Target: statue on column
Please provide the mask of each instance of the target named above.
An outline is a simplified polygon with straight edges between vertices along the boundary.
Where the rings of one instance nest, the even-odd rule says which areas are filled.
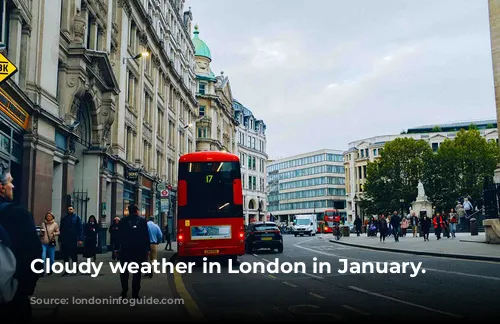
[[[423,183],[419,180],[418,186],[417,187],[418,191],[418,195],[416,195],[420,198],[425,198],[426,196],[425,197],[425,192]]]

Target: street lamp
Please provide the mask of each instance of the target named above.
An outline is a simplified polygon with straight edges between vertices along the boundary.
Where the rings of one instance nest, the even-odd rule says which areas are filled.
[[[260,221],[261,206],[262,200],[259,199],[258,202],[258,221]]]
[[[401,217],[404,217],[404,199],[400,199],[401,209]]]
[[[125,58],[123,58],[123,64],[128,60],[136,60],[142,57],[147,57],[149,56],[149,52],[145,51],[143,52],[142,52],[138,54],[133,57]]]

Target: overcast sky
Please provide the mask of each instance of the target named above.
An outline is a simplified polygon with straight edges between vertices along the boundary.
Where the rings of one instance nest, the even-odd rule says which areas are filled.
[[[422,125],[496,118],[490,43],[487,0],[250,0],[186,0],[185,9],[191,6],[194,22],[199,25],[200,38],[206,42],[212,53],[212,70],[217,76],[222,70],[230,79],[233,96],[267,124],[267,153],[271,159],[293,155],[324,148],[346,150],[349,142],[378,135],[398,134],[404,129]]]

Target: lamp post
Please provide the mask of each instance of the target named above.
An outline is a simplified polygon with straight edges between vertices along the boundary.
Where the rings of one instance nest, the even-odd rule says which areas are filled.
[[[262,202],[259,197],[258,202],[258,221],[260,221],[261,206],[261,202]]]
[[[401,218],[404,217],[404,199],[400,199],[401,214]]]
[[[142,52],[138,54],[133,57],[123,58],[122,62],[124,65],[126,61],[129,60],[136,60],[142,57],[147,57],[149,56],[149,52],[145,51],[143,52]]]

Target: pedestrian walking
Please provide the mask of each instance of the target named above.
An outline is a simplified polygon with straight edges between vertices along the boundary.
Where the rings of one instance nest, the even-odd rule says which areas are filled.
[[[168,224],[166,224],[164,229],[165,241],[166,241],[165,250],[172,251],[173,251],[171,245],[171,238],[169,230],[169,228]]]
[[[395,242],[399,242],[400,230],[400,226],[401,220],[399,216],[397,211],[394,211],[394,212],[391,218],[390,222],[393,229],[393,233],[395,241]]]
[[[120,263],[124,266],[129,263],[132,262],[139,264],[139,265],[146,261],[150,250],[150,242],[148,226],[146,220],[139,215],[139,207],[135,204],[133,204],[128,207],[129,212],[129,216],[122,219],[119,224],[118,234],[119,232],[120,249],[119,253]],[[137,271],[136,273],[133,273],[132,284],[132,298],[139,298],[139,294],[141,286],[141,272]],[[121,297],[127,299],[129,274],[128,270],[127,270],[120,274],[121,288],[122,288]]]
[[[148,223],[147,221],[149,236],[150,247],[149,260],[151,262],[153,262],[157,260],[158,245],[160,244],[163,237],[163,234],[160,227],[153,221],[155,221],[154,217],[150,217]],[[152,272],[148,274],[151,279],[153,276],[153,272]]]
[[[458,219],[457,213],[454,212],[454,209],[451,209],[449,215],[449,222],[450,230],[453,240],[456,236],[456,235]]]
[[[412,228],[412,231],[413,237],[417,237],[418,228],[419,222],[419,218],[417,217],[415,212],[412,212],[412,215],[410,219],[410,224]]]
[[[116,260],[118,256],[119,244],[118,232],[120,219],[119,217],[115,217],[113,220],[113,224],[111,225],[109,229],[110,239],[110,243],[112,251],[112,260]]]
[[[424,215],[421,222],[421,229],[424,237],[424,241],[429,241],[429,234],[431,226],[431,222],[430,218],[426,215]]]
[[[94,261],[96,260],[99,232],[99,227],[96,219],[94,215],[91,215],[88,220],[89,221],[85,224],[84,231],[85,242],[84,244],[83,257],[90,258]]]
[[[2,240],[6,240],[8,246],[16,260],[16,265],[14,277],[17,281],[17,287],[12,297],[0,304],[0,313],[4,322],[14,318],[18,321],[31,321],[32,315],[32,310],[29,296],[33,295],[39,276],[31,269],[31,265],[34,260],[39,259],[42,253],[42,245],[33,220],[32,214],[26,209],[14,202],[14,191],[13,178],[8,167],[4,164],[0,163],[0,224]],[[42,270],[42,265],[38,262],[35,266],[36,270]],[[0,290],[4,287],[0,286]]]
[[[52,266],[55,261],[56,237],[60,234],[59,225],[55,222],[55,218],[51,211],[50,211],[45,214],[44,221],[40,227],[40,238],[42,246],[42,259],[44,262],[44,269],[50,269],[47,273],[48,275],[52,275]],[[46,266],[47,258],[49,261],[49,267]]]
[[[359,237],[361,232],[362,222],[359,216],[357,214],[354,222],[354,224],[357,236]]]
[[[388,224],[386,220],[384,214],[380,215],[379,224],[380,242],[381,242],[385,243],[385,239],[388,231]]]
[[[61,221],[60,226],[60,231],[59,240],[60,250],[63,257],[65,263],[69,263],[70,258],[77,267],[78,259],[78,247],[83,244],[83,229],[81,217],[76,214],[73,206],[69,205],[67,209],[67,213]],[[63,276],[69,275],[68,273],[64,271]]]

